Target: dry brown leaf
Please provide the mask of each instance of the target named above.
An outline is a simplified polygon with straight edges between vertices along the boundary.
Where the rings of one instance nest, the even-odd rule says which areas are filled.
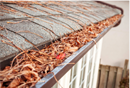
[[[4,82],[0,81],[0,88],[2,88],[3,83]]]
[[[20,79],[19,78],[15,78],[9,85],[8,87],[11,88],[13,88],[17,87],[20,83]]]
[[[68,51],[70,52],[74,52],[78,50],[78,47],[70,47]]]

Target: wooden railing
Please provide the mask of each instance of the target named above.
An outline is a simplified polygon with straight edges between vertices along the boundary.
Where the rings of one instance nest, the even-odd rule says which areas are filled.
[[[120,67],[117,67],[113,66],[105,65],[100,64],[99,72],[98,77],[97,84],[97,88],[119,88],[120,82],[122,78],[126,76],[128,63],[128,60],[125,60],[124,69]]]

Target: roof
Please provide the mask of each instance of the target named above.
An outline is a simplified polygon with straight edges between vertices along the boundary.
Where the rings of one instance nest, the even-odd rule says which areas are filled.
[[[118,9],[110,7],[106,5],[101,4],[97,2],[93,2],[91,1],[83,2],[77,1],[75,2],[66,1],[62,2],[40,2],[34,3],[28,2],[29,4],[20,4],[5,2],[0,2],[0,26],[1,26],[5,28],[5,30],[0,30],[0,33],[12,41],[17,46],[23,49],[29,49],[34,47],[33,45],[39,46],[44,45],[50,42],[55,39],[57,39],[66,34],[82,29],[83,25],[89,25],[92,23],[96,23],[103,20],[113,16],[117,14],[121,14],[121,11]],[[0,41],[0,62],[7,59],[12,56],[19,52],[18,49],[15,48],[4,43]],[[0,39],[4,39],[1,36]]]

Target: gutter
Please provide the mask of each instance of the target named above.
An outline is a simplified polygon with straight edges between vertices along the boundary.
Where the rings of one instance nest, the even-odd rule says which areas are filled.
[[[76,53],[66,59],[63,63],[76,63],[90,50],[95,44],[95,42],[93,41],[91,41],[89,42],[78,50],[79,51],[74,52]],[[54,78],[53,74],[48,74],[48,75],[41,79],[41,81],[46,81],[44,83],[38,82],[36,84],[33,88],[51,88],[56,82]],[[75,65],[73,64],[67,64],[65,65],[56,67],[53,71],[52,69],[52,71],[55,75],[58,81],[67,71],[68,71]],[[121,21],[122,16],[119,20],[116,21],[118,22],[116,22],[112,25],[105,29],[95,38],[94,39],[97,43],[108,31],[120,21]]]

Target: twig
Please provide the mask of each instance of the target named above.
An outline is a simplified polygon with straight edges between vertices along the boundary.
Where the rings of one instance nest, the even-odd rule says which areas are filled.
[[[7,35],[8,33],[8,32],[6,28],[4,26],[3,24],[3,26],[6,32]]]
[[[0,41],[13,47],[14,47],[20,51],[22,51],[22,49],[15,45],[13,42],[3,35],[0,34],[0,36],[8,40],[11,44],[8,43],[8,42],[1,39]]]
[[[17,31],[17,33],[21,33],[22,32],[26,33],[30,33],[38,36],[42,38],[43,38],[43,37],[35,33],[31,32],[27,30],[24,31],[24,30],[20,31]]]
[[[62,88],[63,88],[58,81],[54,73],[55,72],[49,72],[46,74],[53,74],[54,77],[56,81],[61,87]]]
[[[28,51],[24,51],[20,53],[14,57],[11,63],[11,67],[10,67],[11,69],[14,62],[14,60],[19,56]]]
[[[8,24],[15,24],[25,21],[30,21],[28,20],[20,20],[22,21],[15,22],[11,22],[7,21]]]
[[[41,29],[43,29],[49,33],[54,40],[56,38],[54,37],[53,36],[50,32],[50,31],[44,28]]]
[[[52,21],[57,24],[62,25],[62,26],[67,28],[68,29],[73,30],[73,29],[68,27],[63,24],[57,22],[49,18],[46,18]]]
[[[34,83],[38,81],[30,81],[32,82],[27,82],[22,84],[19,86],[17,87],[20,88],[29,83]]]

